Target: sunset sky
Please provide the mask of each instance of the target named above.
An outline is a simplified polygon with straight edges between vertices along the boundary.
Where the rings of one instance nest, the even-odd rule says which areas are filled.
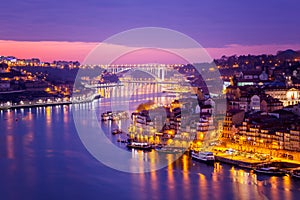
[[[170,1],[154,0],[112,0],[108,1],[98,0],[87,0],[83,1],[75,0],[54,0],[50,1],[40,0],[11,0],[1,4],[0,21],[1,25],[0,34],[0,55],[13,55],[20,58],[40,57],[42,61],[65,60],[77,60],[82,61],[95,46],[114,34],[134,28],[145,27],[160,27],[172,29],[183,33],[194,39],[205,48],[214,59],[223,55],[244,54],[277,53],[275,51],[289,49],[300,50],[300,25],[298,13],[300,8],[299,0],[262,0],[242,1],[238,0],[222,1],[213,0],[209,1],[192,0],[182,1],[174,0]]]

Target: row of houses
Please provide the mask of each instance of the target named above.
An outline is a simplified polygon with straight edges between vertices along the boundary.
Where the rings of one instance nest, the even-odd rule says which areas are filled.
[[[232,141],[241,145],[246,144],[250,145],[254,147],[260,147],[269,149],[278,150],[300,151],[300,131],[299,116],[291,111],[283,110],[284,109],[271,112],[265,112],[247,113],[243,110],[229,110],[226,115],[224,122],[223,128],[222,137],[232,140]],[[300,106],[298,104],[295,108]]]
[[[259,125],[250,124],[247,122],[243,122],[241,127],[239,127],[237,132],[233,134],[233,139],[240,144],[249,144],[255,146],[262,147],[275,150],[283,150],[296,151],[300,151],[300,126],[295,127],[295,129],[285,129],[278,130],[271,128],[264,128]]]
[[[254,111],[272,112],[272,111],[281,109],[286,106],[297,105],[300,101],[300,90],[296,88],[276,87],[269,87],[265,88],[257,87],[249,87],[228,86],[226,90],[226,95],[228,103],[228,110],[233,109],[244,110],[245,112]]]
[[[38,78],[30,73],[26,73],[23,71],[12,68],[2,63],[0,66],[0,92],[4,93],[16,91],[17,92],[22,90],[31,91],[45,91],[50,85],[49,83],[44,80]]]

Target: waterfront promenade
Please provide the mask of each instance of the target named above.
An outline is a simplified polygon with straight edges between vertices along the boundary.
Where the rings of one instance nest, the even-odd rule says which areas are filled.
[[[0,110],[15,109],[21,108],[38,107],[54,106],[59,105],[68,105],[73,103],[70,101],[62,101],[60,102],[46,102],[38,103],[34,103],[28,104],[30,103],[22,104],[4,105],[0,106]]]
[[[61,105],[77,104],[84,103],[92,102],[93,100],[101,98],[99,97],[101,96],[97,94],[93,94],[86,97],[69,98],[65,100],[63,99],[59,99],[54,101],[52,100],[42,100],[40,99],[36,101],[29,101],[25,102],[21,101],[21,102],[17,104],[18,103],[5,102],[7,103],[0,103],[0,110],[15,109],[21,108],[38,107],[54,106]]]
[[[268,162],[277,163],[289,167],[299,167],[300,165],[300,161],[296,159],[294,160],[278,157],[279,154],[272,154],[272,156],[268,154],[266,154],[266,148],[265,151],[260,150],[255,152],[251,148],[248,152],[244,148],[242,152],[240,148],[236,148],[238,147],[233,144],[226,144],[226,147],[215,147],[213,151],[216,156],[216,160],[221,162],[238,166],[251,169],[252,168],[259,164]],[[236,152],[231,154],[225,153],[227,149],[231,149]],[[283,151],[282,149],[282,152],[288,153],[292,153],[291,152]]]

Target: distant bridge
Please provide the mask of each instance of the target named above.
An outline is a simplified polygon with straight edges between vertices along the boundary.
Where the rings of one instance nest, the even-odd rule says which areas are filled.
[[[136,65],[111,65],[106,67],[105,69],[109,72],[110,72],[114,74],[120,74],[120,73],[128,71],[128,72],[139,71],[144,72],[154,77],[157,82],[162,82],[165,80],[165,76],[168,71],[172,71],[174,70],[173,67],[167,67],[167,65],[161,64],[146,64],[138,65],[134,64]]]

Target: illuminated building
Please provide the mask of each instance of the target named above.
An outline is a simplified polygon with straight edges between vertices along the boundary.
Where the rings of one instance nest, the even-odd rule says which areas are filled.
[[[280,88],[274,87],[272,88],[266,88],[265,91],[266,94],[272,96],[273,98],[277,98],[279,100],[283,103],[283,106],[295,105],[299,103],[300,102],[299,95],[300,97],[300,92],[298,89],[294,88],[282,88],[284,87]]]
[[[300,126],[297,122],[297,118],[291,117],[293,115],[290,113],[282,110],[282,112],[273,113],[267,114],[262,114],[254,121],[247,118],[242,124],[239,128],[238,132],[233,136],[234,140],[241,145],[245,144],[250,145],[254,147],[259,147],[276,150],[300,151]],[[280,117],[280,113],[285,116]]]
[[[230,138],[234,136],[235,134],[234,128],[233,127],[237,126],[235,125],[240,125],[243,121],[245,113],[243,110],[230,110],[226,112],[226,116],[225,116],[223,128],[222,135],[223,138]]]

